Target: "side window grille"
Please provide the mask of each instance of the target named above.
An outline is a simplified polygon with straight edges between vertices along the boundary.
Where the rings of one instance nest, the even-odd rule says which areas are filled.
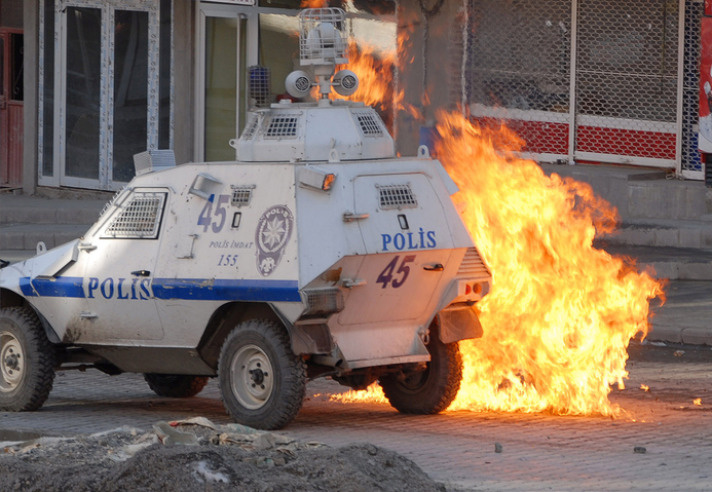
[[[268,138],[296,137],[297,131],[297,126],[298,118],[295,116],[273,116],[269,122],[265,135]]]
[[[157,239],[165,200],[166,193],[135,192],[129,201],[110,223],[102,237],[109,238],[130,238]]]
[[[364,136],[368,136],[379,137],[383,135],[382,127],[381,126],[374,115],[369,113],[356,114],[359,125]]]
[[[248,185],[244,186],[232,186],[232,192],[231,205],[233,206],[240,207],[249,205],[255,185]]]
[[[258,126],[259,120],[258,116],[253,115],[250,119],[243,132],[242,137],[244,140],[248,140],[252,139],[255,133]]]
[[[378,186],[380,198],[380,209],[391,209],[412,208],[417,207],[417,202],[409,184],[403,185],[390,185]]]

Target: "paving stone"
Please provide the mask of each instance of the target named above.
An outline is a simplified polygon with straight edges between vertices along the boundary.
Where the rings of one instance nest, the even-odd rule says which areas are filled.
[[[413,460],[434,479],[444,482],[453,490],[709,490],[709,464],[712,459],[712,373],[709,363],[689,363],[679,359],[678,363],[629,361],[630,379],[625,390],[614,390],[610,398],[629,413],[615,420],[598,416],[584,417],[456,411],[433,416],[401,415],[385,403],[365,403],[347,404],[329,401],[329,395],[345,388],[327,380],[316,380],[307,386],[308,398],[296,420],[280,433],[296,438],[339,446],[355,442],[367,442],[396,451]],[[147,430],[160,421],[202,416],[219,423],[230,423],[222,405],[216,381],[212,379],[201,395],[188,399],[159,398],[152,393],[140,375],[107,376],[93,369],[84,373],[73,371],[60,372],[49,400],[40,411],[27,413],[0,413],[0,429],[55,434],[92,433],[127,425]],[[492,443],[501,443],[503,452],[495,454]],[[639,390],[642,382],[650,386],[650,393]],[[693,405],[693,398],[702,398],[702,407]],[[646,454],[634,453],[636,447],[646,448]]]

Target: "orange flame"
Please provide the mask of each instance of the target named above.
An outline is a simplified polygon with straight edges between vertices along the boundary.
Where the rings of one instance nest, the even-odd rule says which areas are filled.
[[[329,397],[329,400],[333,402],[349,403],[368,402],[388,402],[381,388],[377,383],[373,383],[363,390],[352,390],[342,393],[334,394]]]
[[[328,3],[328,0],[302,0],[300,4],[300,8],[323,8],[327,7]]]
[[[497,132],[475,125],[460,114],[440,112],[437,129],[442,138],[436,147],[442,162],[461,190],[454,198],[465,208],[463,217],[477,245],[493,271],[493,289],[477,307],[485,332],[482,339],[460,343],[465,367],[463,384],[451,409],[492,410],[614,415],[619,411],[607,398],[614,382],[621,388],[626,377],[627,346],[632,336],[648,334],[649,299],[663,296],[661,284],[646,273],[638,273],[621,259],[592,246],[597,231],[609,231],[616,218],[615,208],[593,194],[589,185],[554,175],[548,176],[533,162],[495,151],[505,142],[520,148],[521,140],[505,127]]]
[[[702,405],[702,401],[701,398],[697,398],[693,400],[693,404],[696,406],[700,406]]]
[[[349,63],[336,69],[347,68],[355,72],[359,79],[359,87],[353,95],[347,97],[345,99],[362,102],[367,105],[374,106],[381,110],[386,110],[391,108],[393,104],[402,101],[402,94],[394,100],[393,85],[393,76],[397,61],[394,51],[379,51],[373,46],[362,41],[357,43],[351,39],[348,44],[347,55]]]

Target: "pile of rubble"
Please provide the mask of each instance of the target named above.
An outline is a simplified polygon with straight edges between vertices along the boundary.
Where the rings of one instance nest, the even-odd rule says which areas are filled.
[[[236,490],[247,491],[370,491],[377,490],[418,492],[445,491],[445,486],[433,481],[413,462],[398,454],[369,444],[348,446],[335,449],[320,443],[298,441],[276,433],[257,430],[237,424],[217,425],[204,418],[200,417],[182,421],[158,423],[148,432],[126,427],[86,436],[62,437],[46,437],[20,442],[0,442],[0,491],[116,491],[131,490],[154,491]]]

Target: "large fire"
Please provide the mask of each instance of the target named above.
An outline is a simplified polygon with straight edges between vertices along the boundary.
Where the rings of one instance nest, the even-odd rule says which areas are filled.
[[[460,343],[465,367],[463,384],[456,400],[449,409],[478,409],[537,412],[546,411],[563,414],[616,414],[618,409],[607,399],[613,383],[622,387],[626,376],[627,347],[631,337],[648,334],[649,299],[663,296],[661,284],[646,273],[639,273],[628,263],[592,246],[596,232],[610,230],[616,219],[616,211],[611,205],[594,195],[589,185],[554,175],[548,176],[533,162],[498,152],[502,142],[518,142],[518,138],[505,128],[496,131],[474,124],[458,113],[439,113],[437,128],[442,138],[436,147],[440,159],[461,190],[453,199],[464,207],[463,217],[477,245],[493,271],[493,289],[477,307],[485,333],[482,339]]]
[[[547,176],[535,162],[522,159],[512,153],[524,144],[509,129],[482,127],[457,112],[440,112],[436,124],[440,138],[435,152],[461,190],[454,198],[463,211],[463,217],[479,249],[493,271],[493,289],[476,308],[485,331],[482,339],[460,342],[464,363],[464,378],[457,398],[448,410],[484,410],[614,415],[620,411],[608,398],[613,383],[622,388],[626,377],[627,348],[631,337],[647,335],[650,299],[664,296],[661,284],[648,273],[638,273],[633,265],[592,246],[597,232],[611,231],[618,215],[612,206],[594,195],[589,185],[555,175]],[[390,93],[381,88],[393,65],[379,66],[380,60],[363,48],[349,68],[361,77],[361,88],[354,98],[382,108]],[[385,399],[374,385],[365,393],[351,392],[336,398],[344,401]],[[399,105],[402,96],[395,97]]]

